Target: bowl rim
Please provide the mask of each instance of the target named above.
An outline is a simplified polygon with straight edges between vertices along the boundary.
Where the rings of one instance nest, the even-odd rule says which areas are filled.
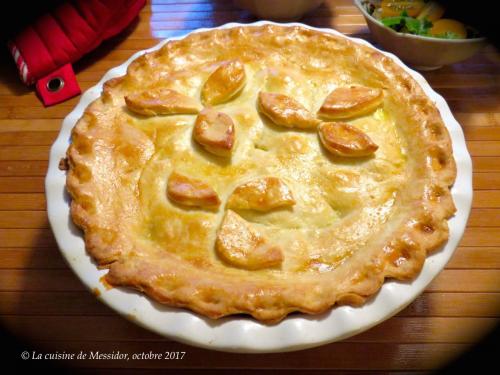
[[[466,43],[474,43],[486,41],[486,37],[469,38],[461,39],[448,39],[438,38],[398,32],[389,27],[384,25],[377,19],[368,13],[361,3],[364,0],[354,0],[354,3],[357,7],[362,13],[365,18],[372,21],[381,27],[388,30],[392,35],[403,38],[426,41],[433,41],[437,43],[465,44]]]

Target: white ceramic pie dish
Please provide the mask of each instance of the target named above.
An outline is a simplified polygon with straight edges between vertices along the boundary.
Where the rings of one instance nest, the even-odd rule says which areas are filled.
[[[51,149],[49,165],[46,181],[47,209],[50,223],[61,252],[72,269],[89,289],[101,291],[98,298],[119,313],[144,327],[169,338],[186,343],[211,349],[236,352],[278,352],[304,349],[343,339],[366,330],[396,314],[415,299],[444,267],[452,255],[464,232],[472,201],[472,165],[461,127],[454,118],[445,100],[432,89],[421,75],[409,69],[394,55],[383,52],[406,70],[421,86],[438,108],[452,139],[454,156],[457,164],[457,176],[452,195],[457,208],[457,214],[449,220],[450,237],[445,246],[427,259],[420,275],[410,283],[387,281],[376,295],[363,306],[356,308],[347,306],[335,307],[328,312],[317,316],[294,314],[275,325],[262,324],[248,317],[231,317],[213,320],[185,310],[163,306],[142,294],[125,288],[115,288],[108,290],[99,280],[108,270],[99,270],[86,252],[82,234],[72,223],[69,208],[70,199],[65,190],[66,173],[58,168],[59,160],[65,156],[73,126],[83,113],[88,104],[100,96],[103,83],[112,78],[123,75],[131,61],[144,53],[159,49],[168,39],[152,48],[138,52],[121,65],[108,71],[98,83],[84,93],[75,109],[65,118],[59,136]],[[287,26],[300,26],[344,37],[358,43],[371,46],[366,41],[347,37],[333,29],[319,29],[296,23],[285,24]],[[265,21],[245,25],[234,23],[224,25],[218,28],[228,28],[240,26],[250,27],[274,23]],[[182,35],[169,40],[182,39]],[[193,32],[206,31],[210,29],[201,29]]]

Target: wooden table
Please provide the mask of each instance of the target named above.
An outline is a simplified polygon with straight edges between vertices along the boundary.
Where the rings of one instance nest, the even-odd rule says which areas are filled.
[[[62,120],[78,102],[78,97],[56,106],[44,108],[35,95],[21,84],[12,63],[1,63],[0,71],[0,323],[25,345],[43,353],[91,351],[133,353],[145,352],[186,351],[185,359],[174,361],[142,360],[129,361],[111,360],[77,360],[65,362],[65,366],[106,370],[126,368],[216,368],[220,369],[241,368],[324,369],[357,370],[369,372],[407,370],[424,372],[444,365],[476,342],[498,322],[500,307],[500,128],[499,56],[491,46],[480,54],[465,62],[424,74],[431,86],[446,98],[454,114],[463,127],[474,165],[474,201],[468,227],[457,251],[445,269],[416,301],[398,315],[368,331],[341,342],[295,353],[257,355],[214,352],[184,345],[162,338],[126,320],[99,302],[79,281],[62,259],[48,224],[45,209],[44,183],[50,146],[57,136]],[[249,22],[256,20],[245,11],[238,10],[229,1],[191,0],[154,0],[141,13],[138,21],[123,35],[106,43],[74,66],[83,90],[93,86],[108,69],[120,64],[136,51],[153,46],[161,39],[201,27],[217,26],[231,21]],[[362,16],[349,0],[332,0],[302,20],[309,25],[335,28],[342,32],[371,40]]]

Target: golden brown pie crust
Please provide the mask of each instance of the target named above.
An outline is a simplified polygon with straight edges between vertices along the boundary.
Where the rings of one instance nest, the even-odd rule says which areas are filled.
[[[304,28],[267,25],[216,30],[192,34],[181,40],[169,42],[158,51],[143,55],[130,64],[126,75],[106,82],[101,97],[90,104],[73,130],[72,143],[67,152],[69,165],[67,188],[72,198],[71,217],[84,232],[86,249],[101,267],[110,268],[105,280],[113,286],[130,286],[142,291],[161,303],[189,309],[212,318],[244,312],[263,322],[277,322],[293,311],[318,314],[337,304],[361,305],[380,288],[386,277],[409,281],[418,275],[428,253],[440,247],[448,238],[448,219],[456,211],[449,191],[456,174],[449,135],[437,109],[416,82],[391,59],[372,49],[337,36]],[[385,92],[382,106],[374,112],[346,122],[368,134],[379,147],[372,157],[351,158],[334,157],[322,147],[315,130],[290,129],[277,126],[257,112],[258,91],[275,92],[288,95],[316,114],[328,94],[336,87],[352,84],[381,89]],[[191,138],[196,115],[183,114],[146,117],[127,109],[124,97],[149,89],[168,88],[198,100],[205,80],[222,64],[236,59],[244,64],[246,84],[232,99],[214,108],[229,115],[235,123],[236,139],[231,158],[220,158],[207,152]],[[215,248],[216,236],[225,213],[227,199],[238,186],[258,177],[279,177],[291,189],[296,204],[267,212],[243,210],[237,213],[284,254],[280,267],[251,270],[234,267],[218,257]],[[169,176],[174,171],[205,182],[216,191],[222,202],[218,210],[179,206],[168,199],[165,189]]]

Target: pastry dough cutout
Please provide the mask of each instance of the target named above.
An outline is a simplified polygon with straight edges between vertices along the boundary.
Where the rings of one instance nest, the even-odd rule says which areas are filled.
[[[265,212],[278,208],[291,206],[296,203],[292,193],[288,186],[280,179],[276,177],[263,177],[248,182],[241,185],[236,188],[229,198],[226,206],[231,209],[247,209]]]
[[[226,157],[230,156],[235,140],[235,131],[233,122],[230,116],[221,112],[219,112],[211,108],[205,108],[197,117],[193,130],[193,139],[197,142],[207,151],[218,156],[222,156]]]
[[[124,98],[127,106],[130,110],[136,113],[147,116],[182,114],[197,114],[201,109],[200,104],[194,99],[171,89],[162,88],[160,89],[155,89],[129,95]]]
[[[320,122],[307,109],[294,99],[284,94],[275,93],[259,92],[258,99],[258,110],[269,118],[274,123],[278,125],[290,128],[308,129],[316,127]]]
[[[353,84],[352,86],[340,87],[336,88],[327,96],[318,113],[319,116],[328,119],[346,119],[361,116],[369,113],[375,110],[383,102],[383,90],[375,88],[370,88]]]
[[[333,155],[345,157],[362,157],[371,155],[378,149],[378,145],[373,142],[370,137],[360,130],[352,126],[345,123],[335,122],[330,122],[328,123],[322,123],[319,127],[319,137],[324,147]]]
[[[279,266],[283,261],[283,250],[278,246],[270,244],[267,238],[266,238],[235,212],[228,210],[218,231],[216,241],[215,248],[219,257],[229,264],[235,267],[251,270],[261,269],[275,267]]]
[[[236,96],[244,88],[246,77],[244,66],[240,60],[237,59],[224,62],[210,75],[201,90],[201,100],[204,105],[217,105],[228,101]]]
[[[220,204],[220,200],[216,192],[206,183],[200,180],[191,178],[180,174],[174,171],[169,177],[167,185],[167,195],[169,199],[179,204],[187,206],[194,206],[208,208],[217,208]]]

